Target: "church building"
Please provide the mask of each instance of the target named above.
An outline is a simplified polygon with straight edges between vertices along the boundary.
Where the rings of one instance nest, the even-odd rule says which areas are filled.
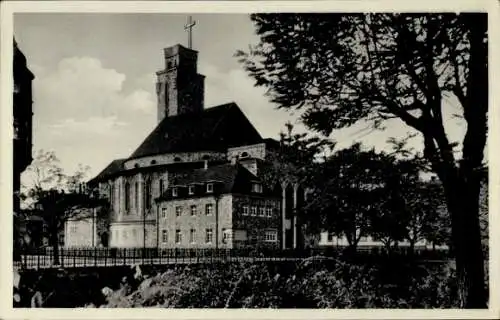
[[[99,188],[100,194],[107,196],[111,205],[109,229],[109,241],[106,245],[113,247],[225,248],[256,246],[281,248],[290,247],[295,243],[292,228],[292,205],[285,209],[284,193],[280,188],[271,190],[259,177],[259,169],[264,162],[267,154],[280,145],[276,140],[263,138],[235,102],[208,108],[204,107],[204,75],[199,74],[197,68],[197,51],[178,44],[164,50],[165,69],[157,72],[157,126],[128,158],[114,160],[88,183]],[[68,222],[66,229],[66,241],[70,246],[82,246],[76,225],[81,222]],[[99,237],[95,228],[86,228],[89,238]]]

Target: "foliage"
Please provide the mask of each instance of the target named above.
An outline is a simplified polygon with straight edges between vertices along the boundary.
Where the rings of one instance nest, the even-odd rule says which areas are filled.
[[[89,168],[81,167],[72,175],[66,175],[63,171],[59,164],[59,160],[53,152],[45,152],[42,150],[37,155],[33,162],[26,170],[27,177],[31,178],[31,185],[24,185],[23,189],[24,211],[25,216],[36,216],[42,219],[46,226],[47,234],[49,241],[54,249],[55,264],[58,259],[58,234],[64,227],[65,222],[71,219],[78,220],[88,218],[95,214],[106,216],[106,210],[107,204],[106,200],[101,198],[92,190],[84,188],[83,181]],[[99,208],[99,210],[93,211],[94,208]]]
[[[255,14],[251,16],[261,43],[249,48],[249,52],[240,51],[236,54],[247,71],[256,80],[256,85],[266,87],[271,100],[281,108],[302,111],[302,120],[309,129],[328,135],[334,130],[363,122],[381,129],[385,120],[398,118],[421,134],[424,142],[424,155],[442,182],[452,225],[452,240],[455,247],[461,307],[485,308],[486,294],[483,285],[483,265],[478,208],[482,162],[487,132],[488,92],[487,51],[487,17],[485,13],[439,13],[433,14],[411,13],[333,13],[329,14]],[[458,101],[459,115],[467,126],[464,140],[458,143],[450,140],[446,133],[442,107],[445,97],[452,97]],[[455,158],[455,153],[461,149],[461,158]]]
[[[324,154],[329,152],[334,148],[334,143],[326,139],[322,139],[318,137],[310,137],[305,133],[293,133],[294,129],[292,123],[286,123],[286,132],[281,132],[279,147],[266,155],[267,165],[263,166],[261,175],[266,184],[273,186],[285,182],[298,182],[306,184],[310,182],[309,179],[313,170],[319,154]]]
[[[312,185],[315,186],[303,210],[303,217],[307,220],[310,231],[315,232],[325,229],[338,235],[345,235],[350,245],[355,248],[360,238],[369,232],[370,217],[376,213],[380,195],[378,191],[383,185],[387,162],[386,155],[371,150],[363,152],[359,143],[348,148],[337,151],[323,162],[317,165],[312,177]]]
[[[179,267],[147,278],[134,287],[127,283],[107,297],[107,303],[102,307],[154,307],[199,308],[215,307],[222,308],[414,308],[446,308],[455,307],[456,288],[454,286],[453,271],[444,266],[418,266],[395,263],[372,265],[358,265],[339,260],[325,264],[318,261],[306,260],[295,265],[280,268],[275,265],[243,263],[239,264],[218,264],[200,267]],[[399,270],[398,276],[394,277],[395,270]]]

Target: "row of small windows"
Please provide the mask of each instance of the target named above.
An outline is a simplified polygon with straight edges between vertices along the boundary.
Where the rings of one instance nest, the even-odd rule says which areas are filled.
[[[183,160],[179,157],[176,157],[172,160],[175,162],[180,162]],[[202,158],[202,160],[210,160],[210,156],[208,155],[204,155]],[[156,159],[155,161],[154,159],[150,161],[150,165],[156,165],[158,163]],[[139,168],[140,166],[140,164],[139,163],[135,163],[134,166],[134,168]],[[167,135],[166,138],[168,137]]]
[[[212,183],[208,183],[206,186],[206,193],[213,193],[214,188],[214,184]],[[188,194],[190,195],[194,195],[195,193],[195,187],[194,185],[190,185],[189,187],[188,185]],[[177,197],[179,194],[178,190],[179,191],[177,187],[173,187],[172,190],[172,195],[173,197]]]
[[[215,206],[211,203],[205,205],[205,215],[209,216],[213,214],[214,207]],[[178,217],[182,216],[184,208],[183,206],[176,206],[175,209],[175,215]],[[198,209],[196,205],[191,205],[190,207],[190,211],[189,211],[191,216],[196,216],[198,212]],[[167,214],[167,208],[162,208],[161,211],[161,216],[162,218],[166,218]]]
[[[273,217],[274,208],[270,206],[252,206],[244,205],[242,208],[242,215],[247,216]]]
[[[213,238],[214,232],[212,228],[207,228],[206,230],[205,228],[205,233],[204,242],[208,244],[210,244],[213,242]],[[174,242],[177,244],[181,244],[183,241],[183,233],[180,229],[176,229],[175,231],[174,238]],[[189,232],[189,243],[196,243],[197,239],[197,233],[196,229],[190,229]],[[168,243],[168,231],[164,228],[161,233],[161,240],[163,244]]]

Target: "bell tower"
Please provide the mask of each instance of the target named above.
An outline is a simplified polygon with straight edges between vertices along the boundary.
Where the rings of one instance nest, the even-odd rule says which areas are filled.
[[[186,48],[179,44],[164,49],[165,69],[156,72],[157,78],[156,88],[157,94],[157,117],[158,123],[165,118],[182,114],[200,112],[203,110],[204,94],[204,75],[198,74],[197,69],[197,60],[198,52],[192,49]]]

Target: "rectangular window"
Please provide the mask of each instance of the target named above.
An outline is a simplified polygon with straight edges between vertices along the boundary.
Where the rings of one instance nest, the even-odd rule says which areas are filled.
[[[213,183],[208,183],[206,187],[206,192],[208,193],[212,193],[213,191]]]
[[[259,216],[264,217],[265,215],[265,207],[261,207],[263,206],[259,207]]]
[[[173,197],[177,197],[178,195],[178,189],[177,188],[173,188],[172,191],[172,195]]]
[[[213,204],[206,204],[205,208],[206,214],[207,215],[212,215],[213,213]]]
[[[244,215],[248,215],[249,213],[249,209],[248,205],[244,205],[242,208],[242,214]]]
[[[193,195],[195,191],[195,186],[192,186],[192,185],[188,187],[188,191],[189,195]]]
[[[208,243],[212,243],[213,239],[213,229],[209,228],[210,229],[206,229],[206,235],[205,242]]]
[[[265,231],[264,240],[267,242],[276,242],[277,240],[277,231],[275,230],[267,230]]]
[[[334,234],[332,232],[328,232],[327,238],[328,242],[332,242],[334,237]]]
[[[232,237],[232,230],[230,229],[222,229],[223,238],[222,241],[223,243],[227,243],[231,241]]]
[[[262,193],[262,185],[258,183],[253,183],[252,186],[252,192],[258,193]]]
[[[133,229],[132,232],[133,239],[137,239],[137,230],[135,229]]]
[[[273,212],[273,208],[271,206],[267,206],[269,207],[266,207],[266,213],[267,217],[272,217]]]
[[[177,229],[175,235],[175,240],[176,244],[180,244],[182,241],[182,234],[180,229]]]
[[[71,233],[76,233],[77,231],[77,226],[76,225],[72,225],[71,228]]]
[[[163,229],[165,230],[162,230],[162,243],[167,243],[168,241],[168,237],[167,230]]]
[[[194,229],[190,229],[190,243],[196,243],[196,230]]]
[[[178,217],[182,215],[182,207],[180,206],[176,206],[175,209],[176,216]]]
[[[122,237],[123,240],[127,240],[128,234],[127,235],[127,230],[123,230]]]
[[[197,208],[196,205],[191,205],[191,211],[190,209],[191,215],[192,216],[196,216],[197,212]]]
[[[257,208],[256,206],[252,206],[251,209],[251,214],[252,216],[256,216],[257,214]]]
[[[161,210],[161,214],[162,218],[166,218],[167,210],[167,208],[162,208]]]

